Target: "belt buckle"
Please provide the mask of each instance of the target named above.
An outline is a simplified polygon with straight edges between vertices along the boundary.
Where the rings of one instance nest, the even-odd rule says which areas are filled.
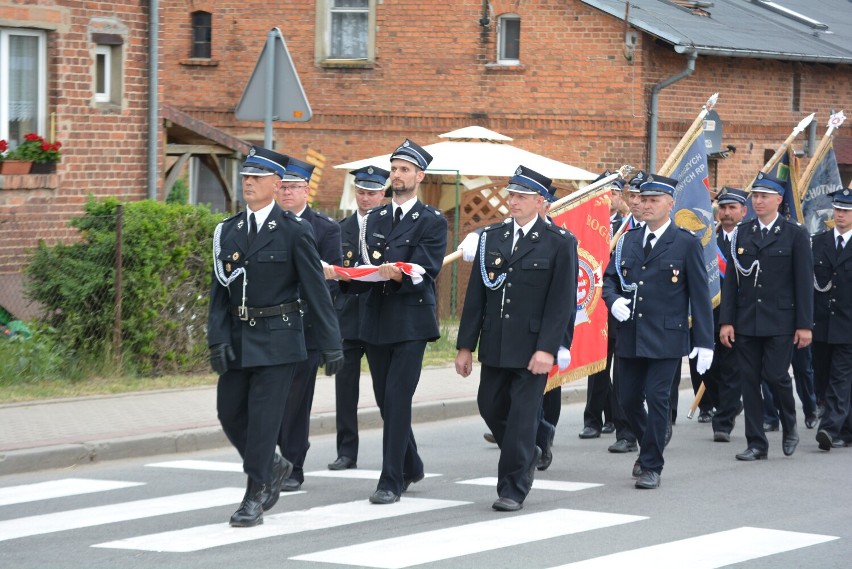
[[[248,314],[247,307],[243,305],[238,307],[238,317],[243,321],[247,321],[248,319]]]

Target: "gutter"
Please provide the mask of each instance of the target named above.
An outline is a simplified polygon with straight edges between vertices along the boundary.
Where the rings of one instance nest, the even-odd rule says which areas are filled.
[[[157,190],[159,177],[158,172],[158,162],[159,158],[158,147],[159,138],[158,99],[158,36],[159,0],[151,0],[149,6],[149,73],[148,96],[148,150],[147,173],[148,199],[157,200]]]
[[[695,62],[697,58],[697,53],[693,51],[688,52],[687,67],[678,74],[671,76],[656,84],[652,87],[651,92],[649,119],[648,158],[648,173],[652,174],[656,172],[656,149],[658,133],[658,111],[659,93],[667,87],[693,74],[695,69]]]
[[[682,54],[694,53],[697,55],[703,55],[721,57],[740,57],[760,59],[771,59],[789,61],[797,61],[817,63],[836,64],[852,64],[852,58],[839,56],[816,56],[798,53],[789,53],[762,51],[758,51],[747,49],[703,47],[699,47],[683,45],[674,45],[674,52]]]

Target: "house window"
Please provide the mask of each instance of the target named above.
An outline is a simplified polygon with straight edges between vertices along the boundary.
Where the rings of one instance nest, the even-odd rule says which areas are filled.
[[[375,0],[317,0],[318,5],[317,16],[317,43],[318,59],[322,61],[326,60],[372,62],[374,58],[375,26]]]
[[[200,11],[192,12],[192,44],[191,57],[207,59],[211,58],[212,33],[212,17],[211,13]]]
[[[47,71],[46,70],[46,36],[42,31],[0,28],[0,139],[6,139],[12,149],[22,141],[25,134],[32,132],[45,133]]]
[[[95,56],[95,101],[105,103],[111,101],[111,81],[112,51],[109,46],[100,45],[96,47]]]
[[[520,62],[520,33],[521,21],[519,16],[515,14],[506,14],[498,17],[498,63],[509,65],[518,65]]]

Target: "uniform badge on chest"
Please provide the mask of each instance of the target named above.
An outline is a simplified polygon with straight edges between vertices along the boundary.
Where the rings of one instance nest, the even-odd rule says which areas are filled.
[[[378,251],[373,251],[372,255],[373,259],[377,260],[381,258],[381,253]]]

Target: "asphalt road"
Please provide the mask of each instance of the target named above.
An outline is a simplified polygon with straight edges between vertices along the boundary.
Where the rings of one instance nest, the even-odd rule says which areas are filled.
[[[412,487],[397,505],[368,505],[380,465],[381,430],[363,431],[358,469],[330,478],[324,465],[335,458],[333,435],[313,438],[303,492],[284,495],[259,528],[229,529],[226,522],[242,496],[245,480],[232,449],[102,463],[66,470],[52,470],[0,478],[0,557],[3,567],[19,569],[70,568],[312,568],[390,567],[455,568],[676,567],[689,569],[731,566],[753,569],[797,567],[847,568],[852,550],[852,448],[820,452],[811,431],[800,424],[802,442],[793,458],[782,457],[780,433],[770,433],[770,459],[754,463],[738,463],[733,456],[745,447],[740,423],[731,444],[714,443],[709,425],[688,421],[683,406],[667,454],[660,490],[637,491],[629,474],[636,454],[616,455],[606,452],[613,435],[583,442],[576,436],[582,426],[582,405],[565,405],[555,441],[553,466],[541,474],[521,513],[496,513],[489,508],[496,495],[493,479],[499,450],[483,440],[484,423],[477,417],[415,425],[415,434],[430,477]]]

